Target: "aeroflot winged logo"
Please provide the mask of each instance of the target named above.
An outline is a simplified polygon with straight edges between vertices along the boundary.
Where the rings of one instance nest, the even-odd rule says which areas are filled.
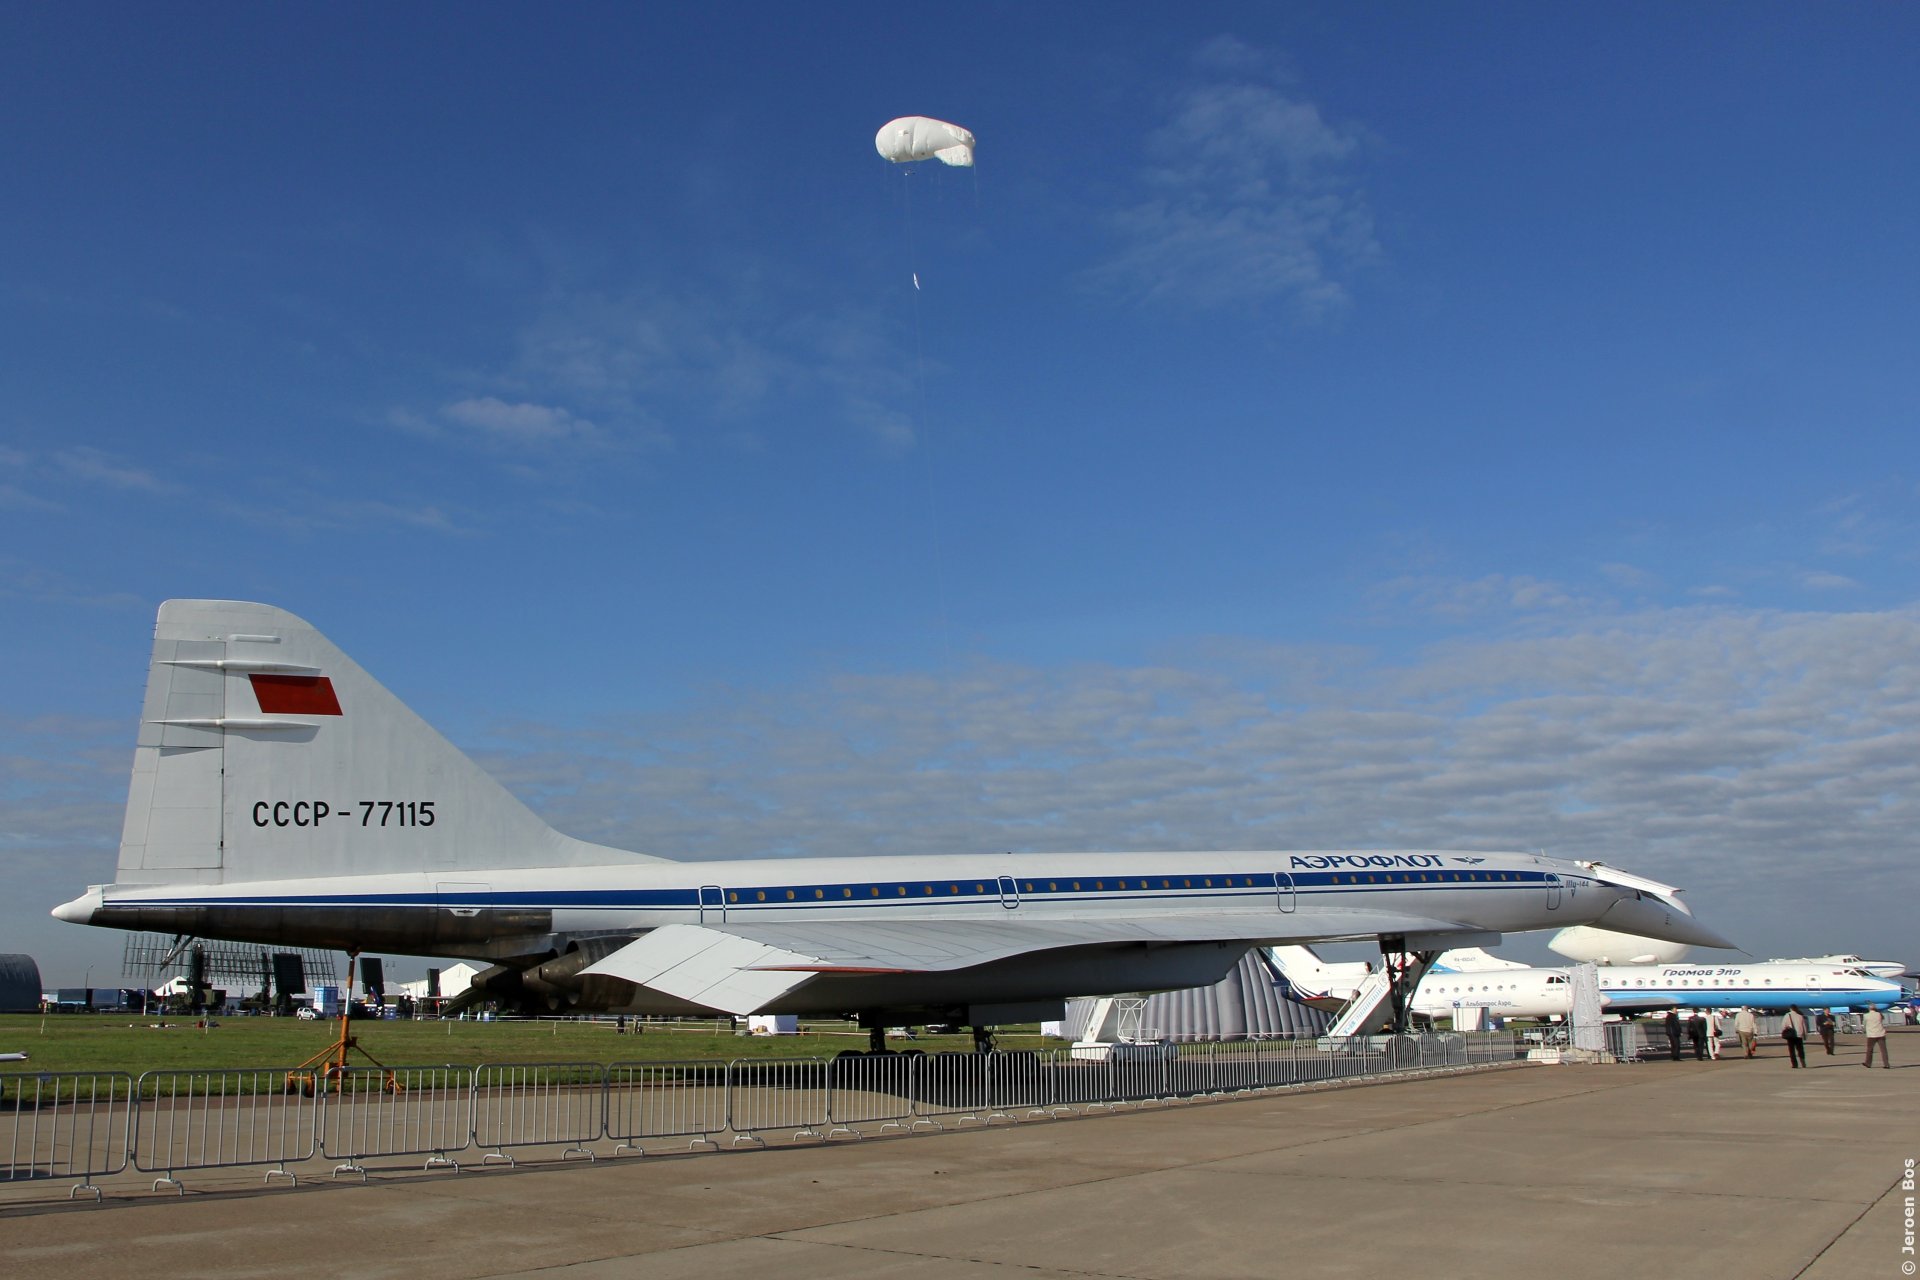
[[[262,713],[339,716],[343,714],[330,679],[325,676],[288,675],[254,673],[249,677]]]

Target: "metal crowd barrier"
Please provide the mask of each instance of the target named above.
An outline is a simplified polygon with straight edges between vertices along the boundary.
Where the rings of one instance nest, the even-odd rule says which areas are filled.
[[[262,1181],[281,1177],[297,1182],[286,1163],[307,1161],[317,1153],[319,1100],[285,1084],[296,1075],[282,1069],[149,1071],[138,1077],[138,1103],[132,1149],[135,1168],[155,1175],[153,1190],[169,1184],[184,1195],[184,1187],[175,1173],[209,1168],[272,1164]]]
[[[727,1078],[731,1063],[706,1062],[614,1062],[607,1069],[605,1136],[617,1143],[616,1154],[622,1151],[644,1152],[640,1144],[647,1139],[687,1139],[689,1149],[718,1148],[714,1136],[727,1130]]]
[[[606,1131],[606,1070],[596,1063],[488,1064],[474,1069],[473,1140],[477,1146],[491,1148],[481,1159],[518,1163],[503,1150],[509,1146],[563,1145],[562,1159],[595,1157],[585,1144],[599,1139]]]
[[[766,1146],[762,1131],[791,1130],[793,1141],[805,1137],[827,1140],[822,1128],[830,1123],[828,1074],[830,1061],[815,1059],[767,1059],[763,1060],[737,1060],[729,1064],[727,1088],[728,1127],[734,1134],[734,1145],[749,1143]]]
[[[292,1167],[321,1156],[339,1162],[332,1173],[366,1173],[367,1159],[425,1155],[425,1167],[460,1168],[453,1156],[477,1145],[489,1160],[515,1161],[509,1149],[559,1146],[562,1159],[592,1158],[595,1141],[613,1141],[616,1152],[640,1152],[647,1140],[685,1140],[689,1149],[765,1142],[776,1132],[818,1141],[973,1122],[987,1124],[1299,1086],[1350,1077],[1515,1060],[1526,1050],[1514,1034],[1420,1035],[1169,1044],[1116,1044],[1087,1049],[964,1053],[844,1054],[835,1059],[779,1059],[700,1062],[535,1063],[342,1069],[150,1071],[135,1079],[124,1073],[0,1074],[0,1184],[73,1179],[70,1197],[131,1166],[179,1189],[181,1172],[269,1165],[263,1180],[296,1179]]]
[[[1112,1108],[1112,1077],[1110,1064],[1105,1058],[1095,1059],[1074,1056],[1071,1050],[1055,1050],[1050,1072],[1055,1110],[1086,1113],[1095,1108]]]
[[[912,1113],[914,1117],[911,1128],[929,1127],[937,1130],[942,1128],[941,1119],[951,1120],[957,1127],[969,1120],[987,1124],[990,1113],[987,1067],[978,1053],[941,1052],[919,1058],[919,1074]]]
[[[11,1118],[10,1128],[0,1131],[0,1182],[77,1179],[67,1198],[89,1189],[99,1201],[102,1193],[93,1179],[121,1172],[128,1166],[135,1101],[134,1082],[128,1073],[23,1073],[0,1075],[0,1124]]]
[[[880,1133],[892,1129],[905,1130],[912,1119],[915,1087],[925,1055],[918,1053],[877,1055],[843,1055],[827,1064],[827,1118],[832,1126],[825,1136],[848,1135],[857,1139],[864,1136],[858,1125],[877,1122]]]
[[[377,1157],[426,1156],[423,1167],[459,1168],[452,1156],[473,1144],[474,1068],[456,1066],[369,1067],[352,1066],[324,1078],[320,1096],[320,1138],[322,1155],[339,1162],[332,1174],[357,1173],[365,1180],[367,1171],[361,1161]]]

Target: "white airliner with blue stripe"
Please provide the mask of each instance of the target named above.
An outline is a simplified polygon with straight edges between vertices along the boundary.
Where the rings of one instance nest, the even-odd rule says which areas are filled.
[[[1601,966],[1596,969],[1602,1009],[1610,1013],[1648,1012],[1672,1008],[1727,1009],[1746,1007],[1764,1011],[1823,1008],[1844,1009],[1886,1008],[1905,999],[1901,985],[1858,968],[1815,962],[1766,962],[1724,965],[1677,962],[1672,964]],[[1460,971],[1445,966],[1444,959],[1421,979],[1412,1004],[1415,1013],[1430,1017],[1451,1017],[1463,1009],[1480,1009],[1503,1018],[1543,1018],[1570,1015],[1573,1003],[1571,970],[1565,967],[1511,968]]]
[[[869,1027],[914,1017],[979,1025],[1043,1016],[1068,997],[1184,987],[1218,981],[1251,945],[1376,938],[1398,950],[1440,950],[1510,932],[1588,923],[1711,948],[1731,945],[1694,919],[1675,889],[1598,864],[1523,854],[1369,850],[875,856],[692,862],[630,853],[558,834],[300,618],[266,604],[170,600],[160,610],[116,879],[53,911],[69,922],[288,946],[492,960],[475,995],[534,1010],[855,1015]]]

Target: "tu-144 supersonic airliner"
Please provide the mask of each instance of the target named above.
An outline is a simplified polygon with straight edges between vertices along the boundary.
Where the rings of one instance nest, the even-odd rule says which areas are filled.
[[[476,981],[478,996],[522,1009],[670,1014],[787,1013],[854,1017],[872,1030],[919,1019],[982,1027],[1055,1015],[1063,998],[1196,986],[1218,981],[1254,944],[1376,939],[1395,952],[1484,944],[1507,932],[1589,923],[1712,948],[1731,945],[1695,919],[1674,888],[1599,864],[1518,853],[1431,851],[1197,852],[818,857],[684,862],[592,844],[557,833],[303,620],[271,605],[226,601],[168,601],[159,612],[116,878],[53,910],[65,922],[266,944],[476,959],[493,963]]]

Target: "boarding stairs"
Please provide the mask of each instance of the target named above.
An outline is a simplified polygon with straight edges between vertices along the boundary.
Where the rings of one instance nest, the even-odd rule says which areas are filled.
[[[1381,1029],[1383,1021],[1389,1025],[1394,1021],[1394,996],[1398,988],[1402,1007],[1410,1003],[1415,989],[1434,960],[1434,952],[1412,952],[1408,953],[1385,953],[1382,967],[1367,975],[1356,990],[1354,995],[1339,1011],[1325,1033],[1329,1039],[1366,1035]]]

